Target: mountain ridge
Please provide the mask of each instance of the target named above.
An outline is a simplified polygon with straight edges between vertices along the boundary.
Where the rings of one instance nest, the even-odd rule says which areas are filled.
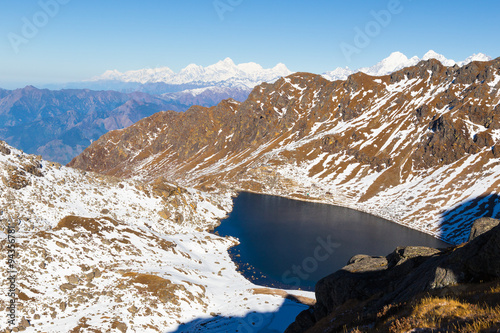
[[[265,83],[255,88],[244,103],[227,100],[212,108],[193,107],[182,115],[170,112],[158,113],[118,133],[110,132],[94,143],[69,164],[74,167],[120,176],[151,180],[161,176],[200,188],[209,189],[223,185],[231,188],[341,205],[365,211],[431,234],[450,242],[460,242],[466,235],[473,220],[483,214],[494,216],[500,214],[496,198],[488,195],[495,192],[500,161],[498,157],[499,121],[495,115],[499,106],[500,59],[487,62],[473,62],[463,66],[447,67],[432,59],[382,77],[370,76],[361,72],[352,75],[345,81],[329,81],[318,75],[305,73],[295,73],[272,84]],[[484,210],[464,212],[461,216],[440,216],[443,210],[471,198],[484,196],[477,206]],[[489,171],[479,179],[472,170],[484,170],[488,166]]]
[[[195,83],[200,85],[217,83],[222,86],[251,88],[263,82],[272,81],[282,76],[286,76],[292,73],[285,65],[281,63],[271,68],[265,69],[260,65],[256,63],[245,63],[236,65],[231,58],[227,58],[212,65],[205,67],[194,64],[190,64],[176,73],[167,67],[136,70],[129,71],[122,73],[116,70],[109,70],[99,76],[93,78],[87,81],[93,82],[98,81],[115,81],[141,83],[162,83],[174,85],[190,84]]]
[[[228,88],[236,88],[250,90],[262,82],[272,83],[280,77],[284,77],[293,73],[283,63],[279,63],[275,67],[264,69],[261,65],[251,62],[236,65],[232,59],[228,58],[206,67],[194,64],[190,64],[176,73],[168,67],[150,68],[120,72],[116,70],[108,70],[103,74],[84,81],[71,83],[57,87],[90,88],[96,90],[109,89],[124,92],[129,92],[137,90],[153,94],[161,94],[176,93],[184,90],[210,87],[214,86]],[[462,66],[473,61],[487,61],[493,58],[481,53],[474,54],[462,61],[456,62],[430,49],[421,59],[416,56],[410,58],[398,51],[392,53],[386,58],[370,67],[364,67],[354,70],[347,68],[338,68],[321,74],[326,78],[333,81],[338,79],[345,80],[348,76],[357,72],[364,72],[368,74],[377,76],[386,75],[406,67],[414,66],[421,60],[437,59],[446,66],[451,66],[455,65]]]
[[[12,145],[22,149],[29,153],[40,154],[46,159],[65,164],[78,154],[92,142],[108,131],[127,127],[141,119],[163,110],[172,110],[183,112],[193,105],[212,106],[227,98],[245,100],[250,92],[248,89],[211,87],[161,95],[152,95],[138,91],[127,93],[118,92],[110,90],[100,91],[95,91],[88,89],[65,89],[59,90],[39,89],[33,86],[27,86],[21,89],[0,91],[0,139],[6,140]]]
[[[448,59],[443,55],[431,50],[429,50],[421,59],[416,56],[409,58],[401,52],[393,52],[386,58],[371,67],[363,67],[356,70],[352,70],[347,67],[345,68],[340,68],[322,74],[325,78],[333,81],[338,80],[345,80],[348,76],[358,72],[362,72],[369,75],[376,76],[382,76],[387,75],[406,67],[414,66],[422,60],[426,60],[435,59],[441,62],[445,66],[452,66],[456,65],[460,67],[474,61],[490,61],[492,58],[482,53],[478,53],[468,57],[464,60],[456,63],[454,60]]]
[[[28,86],[24,88],[8,91],[0,100],[0,138],[8,141],[11,145],[22,148],[27,152],[43,155],[47,159],[59,162],[66,163],[103,134],[109,130],[123,128],[132,124],[138,120],[161,110],[170,109],[183,111],[189,107],[174,100],[165,100],[160,97],[138,92],[126,94],[113,91],[94,91],[86,89],[69,89],[56,91]]]

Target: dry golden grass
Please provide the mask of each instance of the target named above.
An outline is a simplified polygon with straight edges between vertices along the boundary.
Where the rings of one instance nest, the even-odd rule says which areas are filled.
[[[139,293],[148,293],[158,298],[161,302],[165,303],[170,302],[175,304],[179,303],[177,298],[174,293],[179,290],[185,292],[187,291],[183,285],[174,284],[169,280],[155,275],[149,274],[144,274],[132,272],[128,272],[122,276],[126,278],[130,278],[126,284],[135,286]],[[121,286],[125,287],[125,283]],[[187,294],[191,294],[188,291]]]
[[[391,317],[387,318],[381,327],[389,328],[389,332],[405,332],[417,328],[436,328],[436,332],[488,332],[500,329],[500,281],[490,283],[456,286],[436,291],[429,295],[416,298],[412,303],[405,305]]]
[[[444,298],[438,297],[428,297],[418,301],[413,307],[413,310],[409,316],[392,319],[389,328],[389,332],[406,332],[416,328],[439,328],[439,331],[460,332],[481,332],[487,330],[494,329],[500,322],[500,306],[491,307],[487,305],[472,304],[468,302],[448,297]]]
[[[124,277],[131,277],[131,282],[140,284],[145,285],[145,290],[154,294],[163,289],[167,288],[171,285],[171,281],[154,275],[148,274],[141,274],[133,272],[123,274]]]
[[[97,234],[103,231],[110,231],[114,228],[109,225],[104,225],[98,220],[105,220],[109,222],[114,226],[119,225],[116,221],[108,217],[103,217],[99,219],[90,218],[86,218],[78,216],[67,216],[60,220],[54,230],[61,230],[62,228],[66,228],[75,231],[79,228],[82,228],[92,233]]]

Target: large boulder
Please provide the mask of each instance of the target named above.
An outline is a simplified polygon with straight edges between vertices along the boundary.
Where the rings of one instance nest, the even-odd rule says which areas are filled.
[[[478,219],[473,223],[468,241],[469,242],[476,238],[480,235],[485,233],[489,231],[495,227],[500,223],[500,220],[495,219],[488,217],[485,217]]]

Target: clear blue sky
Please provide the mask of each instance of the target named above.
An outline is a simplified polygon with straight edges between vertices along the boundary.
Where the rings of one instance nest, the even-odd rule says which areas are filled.
[[[482,52],[493,57],[500,56],[500,3],[494,0],[470,1],[400,0],[397,13],[392,14],[387,24],[375,26],[372,11],[387,10],[393,0],[374,1],[292,0],[285,1],[241,0],[132,0],[0,0],[0,87],[9,88],[25,85],[82,80],[102,73],[108,69],[127,70],[166,66],[176,71],[191,63],[207,66],[229,56],[237,63],[254,61],[268,68],[280,62],[284,63],[293,71],[305,71],[319,73],[345,66],[356,68],[372,65],[395,51],[401,51],[410,57],[416,55],[421,56],[430,49],[456,60],[462,60],[473,53]],[[368,45],[358,44],[358,51],[348,59],[341,51],[341,44],[355,46],[356,27],[362,30],[369,27],[374,29]],[[39,4],[58,2],[59,7],[55,15]],[[36,33],[25,28],[26,22],[38,25]],[[218,13],[214,4],[225,4],[226,11]]]

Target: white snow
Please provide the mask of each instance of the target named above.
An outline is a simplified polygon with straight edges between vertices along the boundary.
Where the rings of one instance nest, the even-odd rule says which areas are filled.
[[[383,76],[403,68],[413,66],[417,64],[421,60],[417,57],[413,57],[409,59],[403,54],[400,52],[393,52],[392,54],[375,65],[371,67],[360,68],[359,71],[363,72],[369,75],[376,76]]]
[[[243,87],[252,88],[264,82],[274,82],[279,78],[293,74],[284,64],[280,63],[272,68],[264,68],[258,64],[250,62],[236,65],[229,57],[212,65],[205,67],[194,64],[189,65],[177,73],[173,72],[170,68],[166,67],[128,71],[123,73],[116,70],[110,70],[99,76],[93,78],[88,81],[114,81],[148,83],[156,83],[161,82],[174,85],[193,83],[215,83],[222,85],[233,87]],[[193,93],[199,93],[198,91]]]
[[[494,79],[490,82],[487,84],[492,88],[496,88],[496,87],[500,81],[500,76],[499,74],[495,74],[494,77]]]

